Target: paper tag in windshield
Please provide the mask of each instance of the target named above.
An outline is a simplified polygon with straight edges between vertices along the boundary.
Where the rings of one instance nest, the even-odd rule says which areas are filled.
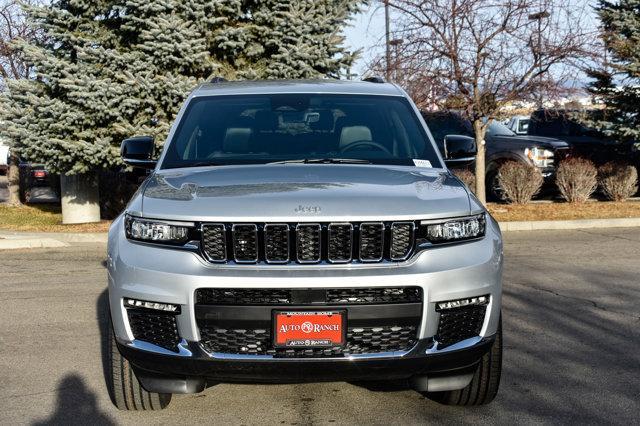
[[[413,159],[414,165],[417,167],[431,168],[432,166],[429,160],[417,159]]]

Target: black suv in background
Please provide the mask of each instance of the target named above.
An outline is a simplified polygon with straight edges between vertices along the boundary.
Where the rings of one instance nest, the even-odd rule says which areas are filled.
[[[528,128],[528,135],[538,137],[551,137],[560,139],[569,143],[573,155],[589,159],[599,166],[610,161],[622,161],[631,163],[640,167],[640,153],[638,149],[638,142],[621,142],[607,136],[599,131],[584,125],[581,121],[581,117],[596,119],[604,113],[600,110],[591,110],[583,111],[564,109],[539,109],[532,113]]]
[[[519,136],[498,121],[492,121],[485,136],[486,146],[486,177],[487,193],[490,198],[497,199],[503,198],[497,177],[499,166],[506,161],[513,160],[533,165],[539,168],[545,179],[544,189],[550,188],[553,184],[557,163],[569,153],[569,145],[565,142],[553,138],[530,136]],[[474,137],[473,128],[471,122],[456,111],[442,111],[432,112],[422,111],[423,116],[440,150],[443,151],[445,138],[456,135]]]

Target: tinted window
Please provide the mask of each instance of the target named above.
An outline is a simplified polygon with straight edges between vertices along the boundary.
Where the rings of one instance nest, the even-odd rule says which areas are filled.
[[[469,123],[457,114],[445,113],[428,113],[424,112],[423,116],[427,125],[435,140],[439,144],[443,143],[445,136],[450,135],[458,135],[473,136],[473,134]]]
[[[494,120],[493,120],[489,126],[486,133],[490,136],[515,136],[517,135],[503,124]]]
[[[205,163],[226,164],[249,164],[308,158],[351,158],[367,160],[373,163],[413,165],[413,159],[428,159],[435,168],[441,165],[433,147],[408,102],[399,97],[342,95],[287,94],[281,95],[222,96],[196,98],[191,101],[166,152],[161,168],[186,167]]]

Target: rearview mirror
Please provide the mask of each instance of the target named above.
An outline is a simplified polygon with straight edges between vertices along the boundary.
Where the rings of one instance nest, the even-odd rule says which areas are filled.
[[[444,155],[445,163],[449,166],[463,166],[468,165],[474,162],[477,150],[475,139],[471,137],[462,135],[447,135],[444,139]]]
[[[155,145],[153,136],[138,136],[123,140],[121,146],[121,157],[125,164],[135,167],[149,169],[155,168],[157,160],[153,158]]]

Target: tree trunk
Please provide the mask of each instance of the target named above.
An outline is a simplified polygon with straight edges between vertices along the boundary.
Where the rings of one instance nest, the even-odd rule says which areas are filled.
[[[486,205],[486,196],[485,173],[485,136],[486,130],[481,119],[475,119],[473,123],[477,152],[475,166],[475,174],[476,188],[475,195],[483,205]]]
[[[96,222],[100,221],[99,195],[97,174],[74,175],[61,175],[61,200],[63,224],[70,224]]]
[[[18,206],[22,204],[20,198],[20,186],[19,157],[11,152],[8,159],[9,161],[7,174],[8,182],[8,187],[9,193],[8,204],[14,206]]]

